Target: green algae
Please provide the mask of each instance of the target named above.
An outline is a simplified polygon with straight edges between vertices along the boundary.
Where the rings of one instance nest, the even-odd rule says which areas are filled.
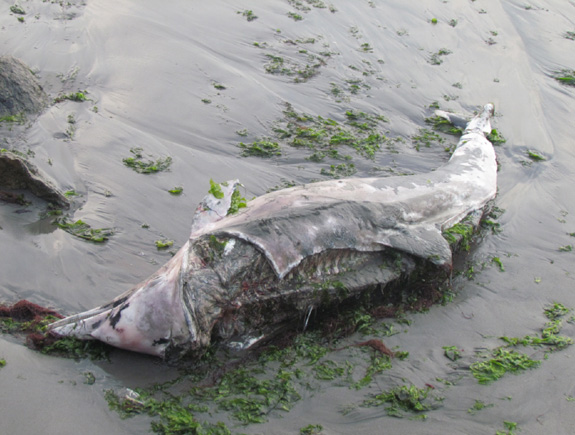
[[[224,194],[220,184],[213,181],[213,179],[210,179],[210,188],[208,191],[209,194],[213,195],[216,199],[220,199],[224,198]]]
[[[516,422],[504,421],[503,424],[505,431],[496,430],[496,435],[515,435],[518,428],[518,424]]]
[[[172,189],[168,190],[169,193],[176,196],[181,195],[183,191],[183,187],[179,186],[177,186]]]
[[[20,113],[13,115],[9,115],[1,117],[0,118],[0,122],[12,123],[19,124],[24,124],[26,121],[26,117],[24,113]]]
[[[403,417],[405,413],[421,413],[433,409],[433,406],[427,401],[431,387],[419,388],[414,385],[401,385],[376,395],[373,398],[365,400],[361,405],[367,407],[380,406],[384,405],[388,415],[398,417]]]
[[[425,118],[425,122],[430,125],[431,125],[434,130],[439,131],[443,133],[456,136],[460,136],[463,132],[462,128],[454,126],[454,124],[448,120],[440,116],[433,117]]]
[[[93,228],[88,224],[80,219],[70,223],[65,216],[64,218],[55,220],[53,223],[61,229],[78,238],[96,243],[102,243],[108,240],[116,231],[112,228]]]
[[[501,272],[504,272],[505,270],[504,264],[500,258],[501,257],[493,257],[492,260],[492,262],[496,264]]]
[[[435,143],[442,145],[446,140],[438,134],[428,129],[420,128],[418,134],[410,137],[414,145],[416,150],[420,151],[421,146],[425,146],[425,147],[429,148]]]
[[[89,98],[87,96],[87,91],[83,90],[85,91],[79,91],[67,94],[63,94],[59,96],[54,99],[54,103],[59,103],[67,100],[75,102],[82,102],[89,101]]]
[[[532,161],[539,162],[547,160],[542,154],[536,151],[532,150],[527,150],[526,153],[527,155]]]
[[[491,404],[486,404],[485,402],[476,399],[473,406],[468,409],[467,412],[472,415],[476,414],[478,412],[488,408],[494,407],[494,404],[490,403]]]
[[[317,435],[321,434],[323,430],[323,426],[319,424],[310,424],[306,426],[301,428],[300,429],[300,435]]]
[[[497,146],[502,144],[506,142],[506,140],[503,136],[503,135],[499,133],[497,129],[492,129],[489,135],[487,135],[487,139],[494,145]]]
[[[569,337],[559,335],[562,327],[562,318],[572,311],[561,303],[554,303],[544,308],[544,315],[551,321],[544,324],[540,335],[529,335],[521,338],[504,336],[499,338],[508,345],[496,348],[489,355],[485,361],[477,361],[470,366],[471,372],[480,384],[488,384],[500,378],[509,372],[516,373],[538,367],[542,361],[535,360],[525,354],[513,349],[519,346],[528,347],[538,347],[545,346],[547,352],[560,351],[573,344],[573,340]]]
[[[446,56],[452,53],[450,50],[443,48],[432,54],[428,61],[431,65],[440,65],[444,62],[443,61],[442,57]]]
[[[10,11],[15,14],[20,15],[25,15],[26,13],[26,11],[19,5],[15,4],[11,6],[10,7]]]
[[[82,340],[72,337],[61,337],[41,348],[41,353],[56,356],[79,360],[88,358],[92,360],[108,360],[111,351],[111,347],[102,342],[95,340]]]
[[[461,351],[457,346],[445,346],[441,348],[444,350],[444,356],[450,360],[454,362],[462,358]]]
[[[469,251],[470,247],[470,243],[475,230],[473,225],[469,222],[463,221],[443,231],[442,236],[447,240],[449,244],[453,246],[458,245],[465,251]]]
[[[575,86],[575,70],[564,69],[562,70],[556,74],[555,79],[561,83],[565,85],[571,86]]]
[[[471,372],[480,384],[488,384],[500,378],[510,372],[515,373],[538,367],[542,362],[534,360],[525,354],[512,350],[500,347],[494,350],[491,356],[488,360],[474,363],[470,366]]]
[[[172,162],[172,157],[159,158],[155,160],[145,159],[143,155],[143,149],[139,147],[130,148],[130,152],[134,155],[131,157],[127,157],[122,160],[124,165],[139,173],[150,174],[168,170]]]
[[[242,196],[239,190],[239,188],[236,188],[232,194],[230,206],[227,213],[229,215],[237,213],[241,208],[245,208],[247,206],[247,202],[246,198]]]
[[[276,122],[273,128],[274,137],[268,137],[257,140],[250,144],[241,143],[237,145],[242,149],[242,156],[255,156],[267,158],[281,155],[283,147],[289,146],[310,154],[304,159],[316,162],[321,162],[327,159],[342,160],[349,162],[330,165],[321,169],[321,174],[329,177],[336,178],[346,177],[356,173],[355,164],[350,162],[354,158],[350,155],[342,152],[343,147],[353,149],[358,156],[371,160],[385,147],[393,151],[393,147],[398,139],[387,137],[382,130],[383,125],[389,121],[382,114],[373,114],[349,109],[343,113],[344,117],[343,123],[333,119],[296,111],[289,103],[284,111],[284,117]]]
[[[244,157],[253,156],[266,158],[270,158],[276,156],[280,156],[282,153],[280,146],[277,142],[275,142],[268,140],[263,139],[252,142],[251,144],[247,144],[240,142],[238,146],[242,149],[241,155]]]
[[[236,13],[240,14],[245,17],[248,22],[250,22],[255,20],[259,17],[251,10],[246,10],[242,11],[239,11]]]
[[[155,245],[158,250],[163,250],[173,246],[174,242],[175,241],[171,240],[163,239],[164,240],[159,240],[155,241]]]

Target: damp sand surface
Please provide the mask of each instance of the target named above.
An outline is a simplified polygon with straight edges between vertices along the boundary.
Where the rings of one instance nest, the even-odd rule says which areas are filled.
[[[496,148],[500,169],[496,206],[506,211],[499,217],[500,233],[487,233],[462,262],[464,271],[473,265],[474,275],[455,277],[453,302],[406,316],[410,324],[394,324],[399,333],[383,339],[388,347],[410,353],[361,390],[319,381],[287,412],[270,412],[266,423],[242,426],[228,414],[197,415],[199,420],[226,421],[232,432],[294,434],[307,425],[321,425],[324,433],[387,433],[405,434],[488,433],[505,430],[504,422],[515,422],[523,434],[573,434],[575,382],[570,375],[575,346],[546,356],[544,348],[519,348],[541,363],[539,367],[480,386],[468,368],[483,353],[502,345],[499,336],[520,337],[539,333],[546,320],[542,309],[555,301],[575,309],[574,280],[575,211],[573,118],[575,111],[575,89],[554,79],[557,72],[575,67],[575,4],[556,0],[534,2],[482,0],[464,2],[346,1],[318,2],[273,1],[213,2],[95,1],[58,3],[33,0],[23,3],[24,15],[10,11],[11,1],[0,6],[1,53],[22,59],[36,74],[51,98],[82,91],[89,98],[83,102],[64,99],[21,126],[2,122],[4,147],[23,152],[63,190],[76,192],[74,219],[81,219],[95,228],[114,228],[115,234],[104,244],[89,243],[57,228],[40,215],[43,205],[34,199],[31,206],[0,204],[0,301],[11,303],[24,298],[70,315],[104,303],[144,279],[170,258],[169,250],[157,251],[155,240],[173,240],[175,250],[186,242],[194,209],[209,188],[209,180],[241,179],[248,199],[276,186],[323,179],[348,171],[352,162],[355,176],[398,175],[430,171],[447,161],[446,142],[418,148],[413,140],[432,113],[431,105],[469,115],[488,101],[496,105],[495,127],[508,141]],[[144,433],[150,430],[150,416],[122,419],[108,407],[103,390],[142,387],[177,377],[177,370],[149,357],[116,350],[108,362],[74,361],[45,356],[27,349],[18,338],[0,335],[0,358],[7,362],[0,370],[0,433],[59,434]],[[352,160],[307,161],[312,151],[282,144],[282,155],[269,158],[242,157],[238,144],[271,138],[287,102],[299,112],[345,122],[347,110],[383,115],[388,121],[381,131],[391,139],[371,159],[350,148],[338,148]],[[431,384],[438,399],[424,419],[390,417],[384,407],[355,406],[369,396],[399,385],[426,386]],[[136,147],[151,160],[172,157],[170,169],[154,174],[140,174],[122,164]],[[361,365],[366,353],[351,351],[331,357]],[[457,346],[465,363],[455,364],[445,357],[443,346]],[[475,413],[467,412],[477,400],[494,405]],[[561,334],[573,337],[575,326],[565,321]],[[88,371],[96,377],[93,384],[84,383]],[[167,192],[175,187],[184,188],[179,196]],[[358,333],[348,343],[367,340]],[[545,159],[532,160],[529,150]]]

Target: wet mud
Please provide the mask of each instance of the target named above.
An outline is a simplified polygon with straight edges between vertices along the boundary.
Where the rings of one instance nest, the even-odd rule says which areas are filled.
[[[300,369],[307,384],[295,383],[300,398],[289,403],[290,412],[272,408],[262,423],[244,425],[230,411],[192,412],[199,421],[225,422],[233,433],[295,433],[321,425],[324,433],[408,433],[412,434],[573,433],[575,385],[571,375],[574,345],[552,351],[548,345],[520,345],[510,348],[539,363],[484,385],[473,375],[472,364],[496,358],[495,350],[509,344],[499,337],[543,337],[548,324],[557,321],[554,336],[574,337],[573,310],[553,321],[544,310],[556,302],[575,309],[574,274],[575,217],[573,123],[575,89],[565,77],[575,69],[575,4],[561,1],[531,2],[484,0],[460,2],[351,1],[186,2],[78,2],[56,3],[33,0],[19,4],[24,13],[5,1],[0,9],[1,53],[26,63],[50,99],[40,115],[0,121],[2,149],[18,151],[74,203],[67,222],[81,221],[93,229],[112,229],[103,243],[82,239],[53,224],[44,200],[21,189],[29,204],[0,201],[0,301],[9,304],[24,299],[67,315],[90,309],[114,298],[158,269],[188,238],[193,212],[213,181],[240,179],[248,199],[279,187],[344,176],[384,176],[430,172],[447,161],[456,137],[435,132],[425,121],[438,108],[468,116],[490,101],[497,109],[493,127],[507,140],[495,147],[500,166],[495,206],[502,210],[478,243],[473,243],[453,279],[453,300],[382,322],[335,343],[315,363],[323,368],[322,376],[303,359],[288,370]],[[28,349],[17,336],[0,335],[0,429],[2,433],[103,433],[131,434],[149,432],[157,418],[142,414],[125,420],[108,407],[105,391],[148,386],[180,377],[182,372],[151,357],[115,350],[108,361],[72,360],[48,356]],[[391,416],[384,392],[396,391],[403,398],[412,385],[430,407],[420,412],[400,410],[404,418]],[[365,342],[380,339],[395,355],[388,368],[379,367],[365,386],[353,388],[381,355]],[[292,114],[336,122],[325,129],[343,141],[337,145],[313,138],[320,125]],[[352,365],[351,378],[324,379],[327,368],[346,367]],[[141,168],[151,162],[163,171],[135,171],[126,160]],[[350,145],[344,135],[355,132],[362,147]],[[270,151],[268,158],[246,152],[257,149]],[[158,250],[157,241],[173,241],[173,246]],[[361,113],[377,118],[349,119]],[[278,361],[265,363],[278,372]]]

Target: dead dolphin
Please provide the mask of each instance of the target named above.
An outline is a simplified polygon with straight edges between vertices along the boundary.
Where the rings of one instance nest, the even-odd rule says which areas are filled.
[[[488,103],[481,113],[468,123],[455,151],[447,164],[431,173],[387,178],[357,178],[320,182],[269,193],[253,200],[235,214],[228,215],[238,184],[237,180],[222,184],[220,193],[207,195],[196,211],[189,240],[172,259],[150,278],[103,306],[53,323],[49,329],[57,335],[100,340],[117,347],[164,357],[201,354],[215,336],[230,343],[241,337],[244,344],[261,335],[265,328],[296,318],[327,301],[340,301],[369,288],[385,289],[386,284],[414,271],[420,264],[433,264],[439,267],[451,268],[452,251],[441,233],[474,212],[481,211],[496,194],[497,165],[494,149],[485,136],[491,132],[490,120],[494,107]]]

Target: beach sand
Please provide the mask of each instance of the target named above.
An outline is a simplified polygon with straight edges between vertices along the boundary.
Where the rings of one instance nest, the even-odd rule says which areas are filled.
[[[32,69],[51,97],[85,90],[88,102],[63,101],[52,105],[24,126],[1,124],[5,147],[22,151],[64,191],[76,191],[74,216],[97,228],[114,228],[117,233],[102,245],[77,239],[38,216],[43,206],[37,200],[23,214],[19,205],[0,204],[0,300],[9,304],[24,298],[70,315],[106,302],[156,271],[171,255],[153,245],[159,239],[175,240],[174,249],[186,242],[194,209],[209,188],[209,180],[241,179],[248,199],[286,181],[299,183],[328,178],[319,171],[341,161],[310,162],[308,151],[284,146],[280,158],[241,157],[238,143],[269,137],[287,102],[298,111],[343,122],[349,109],[385,115],[387,135],[398,139],[368,160],[349,149],[358,176],[416,173],[434,170],[450,157],[439,144],[417,151],[411,138],[423,128],[432,103],[469,116],[487,102],[496,104],[495,127],[508,141],[496,148],[500,167],[496,206],[506,211],[500,216],[501,233],[485,235],[465,259],[475,270],[474,278],[456,277],[454,302],[432,307],[428,312],[407,314],[410,324],[398,326],[400,333],[384,339],[387,346],[409,352],[407,360],[398,361],[367,388],[359,391],[327,383],[305,393],[290,412],[272,413],[267,423],[240,427],[224,413],[198,419],[226,420],[233,432],[290,434],[309,424],[322,424],[325,433],[482,434],[504,430],[504,421],[516,422],[522,434],[575,434],[575,380],[571,374],[575,346],[545,356],[543,347],[520,349],[541,362],[540,367],[481,386],[465,367],[450,365],[442,346],[458,346],[468,365],[477,359],[476,351],[502,346],[501,336],[520,337],[539,333],[546,320],[542,309],[555,301],[575,309],[574,253],[559,249],[575,243],[575,192],[575,141],[573,137],[575,89],[553,79],[558,70],[575,68],[575,42],[565,35],[575,31],[575,3],[555,0],[533,2],[485,0],[458,2],[388,0],[329,1],[332,7],[301,10],[294,1],[135,1],[113,2],[109,0],[61,3],[32,0],[21,3],[26,15],[13,14],[6,0],[0,8],[0,54],[18,57]],[[103,390],[142,386],[176,377],[177,371],[152,358],[121,351],[114,352],[110,362],[74,361],[46,356],[27,349],[19,339],[0,335],[0,355],[7,363],[0,371],[0,432],[17,434],[140,433],[150,431],[150,417],[142,416],[124,420],[108,409]],[[401,381],[421,387],[431,383],[443,399],[424,421],[388,417],[383,407],[357,408],[345,415],[340,410]],[[173,158],[169,171],[147,175],[130,170],[121,161],[139,147],[146,156]],[[273,56],[281,58],[294,75],[271,73]],[[467,411],[478,400],[495,405],[474,415]],[[565,322],[561,334],[573,337],[575,326]],[[545,156],[545,161],[531,161],[528,149]],[[96,383],[84,384],[84,372],[94,373]],[[178,185],[184,190],[178,197],[167,192]],[[338,357],[364,360],[361,352]],[[307,65],[314,77],[297,76]],[[458,379],[449,387],[436,379]],[[249,22],[246,10],[258,16]],[[499,257],[504,270],[491,260]]]

